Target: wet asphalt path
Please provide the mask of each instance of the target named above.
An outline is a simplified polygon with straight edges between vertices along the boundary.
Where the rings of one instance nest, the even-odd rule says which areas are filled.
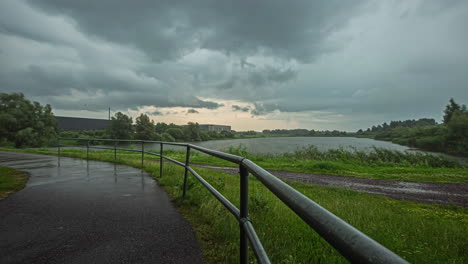
[[[57,157],[41,155],[5,152],[0,152],[0,166],[16,168],[29,173],[30,177],[26,188],[0,201],[0,264],[11,263],[201,263],[201,253],[192,229],[188,222],[176,211],[166,194],[149,175],[131,167],[109,163],[69,158],[62,158],[58,167]]]

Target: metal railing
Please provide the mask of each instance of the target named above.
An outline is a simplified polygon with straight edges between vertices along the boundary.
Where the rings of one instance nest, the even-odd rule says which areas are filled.
[[[58,142],[58,154],[60,159],[60,148],[65,147],[87,147],[87,158],[89,158],[89,148],[114,150],[114,159],[117,159],[117,150],[126,151],[141,152],[141,166],[144,167],[144,155],[146,154],[160,157],[160,176],[162,178],[164,159],[185,168],[183,188],[183,196],[186,196],[188,171],[238,220],[240,227],[240,264],[248,263],[248,241],[259,263],[270,263],[269,258],[259,238],[249,217],[249,212],[248,200],[249,196],[248,187],[248,180],[249,172],[253,175],[276,196],[348,260],[353,263],[408,263],[402,258],[380,244],[296,190],[253,162],[246,158],[186,143],[134,140],[100,139],[60,138]],[[190,153],[193,149],[207,154],[239,165],[240,183],[240,210],[195,171],[190,165]],[[164,145],[186,147],[186,157],[185,162],[178,161],[163,155]],[[136,144],[141,143],[141,150],[117,148],[117,142],[126,142]],[[160,145],[160,152],[156,153],[144,150],[145,143],[155,143]],[[60,140],[86,141],[86,145],[61,145]],[[113,147],[93,146],[89,142],[113,142]]]

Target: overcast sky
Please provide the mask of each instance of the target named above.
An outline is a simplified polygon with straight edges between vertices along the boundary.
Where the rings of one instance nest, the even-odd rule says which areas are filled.
[[[232,125],[235,130],[257,130],[279,128],[334,129],[352,131],[390,120],[430,117],[440,121],[443,109],[451,96],[460,103],[468,103],[468,1],[435,0],[425,1],[312,1],[256,0],[234,1],[206,0],[201,1],[53,0],[1,0],[0,5],[0,92],[22,92],[30,99],[52,105],[55,115],[107,118],[107,108],[134,116],[146,112],[154,121],[184,124],[188,121]]]

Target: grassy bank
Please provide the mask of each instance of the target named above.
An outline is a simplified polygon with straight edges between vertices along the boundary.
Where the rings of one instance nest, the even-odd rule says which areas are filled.
[[[455,161],[442,156],[411,152],[406,153],[397,151],[382,149],[375,149],[371,152],[351,151],[340,149],[336,150],[320,151],[317,148],[311,147],[300,149],[292,153],[288,153],[276,155],[253,154],[249,153],[242,147],[228,149],[229,153],[249,158],[264,168],[268,169],[304,173],[310,173],[334,175],[361,178],[422,182],[461,183],[468,183],[468,170],[462,165]],[[200,153],[194,152],[191,155],[191,162],[205,164],[221,166],[233,166],[232,163]],[[185,152],[181,151],[165,151],[166,154],[179,160],[184,160]]]
[[[0,200],[5,198],[11,194],[24,188],[28,177],[27,173],[15,169],[4,167],[0,167]]]
[[[468,263],[468,242],[467,238],[468,210],[460,207],[432,205],[403,201],[397,201],[384,197],[356,192],[339,188],[327,188],[296,183],[290,183],[293,187],[412,263]],[[273,263],[340,263],[345,261],[341,256],[255,179],[250,177],[250,215],[258,234],[271,258]],[[191,223],[197,232],[197,236],[203,250],[206,263],[238,263],[238,224],[222,205],[193,177],[189,177],[188,191],[186,199],[181,199],[183,175],[183,169],[174,165],[165,164],[163,177],[159,179],[159,163],[148,158],[145,163],[145,170],[152,174],[168,193],[180,211]],[[195,168],[201,175],[237,206],[239,203],[239,177],[205,169]],[[119,152],[117,162],[136,167],[141,165],[140,155],[126,152]],[[90,152],[90,158],[103,161],[114,161],[113,152]],[[85,158],[86,152],[77,150],[62,150],[63,155]],[[30,151],[54,153],[47,150],[28,150]]]
[[[427,154],[416,152],[402,152],[377,148],[370,152],[350,151],[342,149],[321,151],[314,147],[310,147],[299,149],[292,153],[273,155],[256,154],[248,153],[243,146],[233,148],[229,148],[227,152],[237,155],[246,157],[267,169],[304,173],[311,173],[344,176],[348,177],[406,181],[421,182],[462,183],[468,183],[468,169],[459,163],[444,156]],[[192,150],[191,162],[196,163],[220,166],[234,166],[232,163]],[[185,151],[165,150],[164,154],[179,160],[185,161]],[[32,152],[47,154],[56,154],[55,150],[43,149],[20,149],[19,151]],[[142,154],[129,152],[124,155],[139,157]],[[18,151],[10,148],[0,148],[0,150]],[[77,150],[67,150],[72,152]]]

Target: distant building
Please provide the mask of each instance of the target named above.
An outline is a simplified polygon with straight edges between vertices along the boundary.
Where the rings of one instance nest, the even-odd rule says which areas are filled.
[[[231,126],[222,125],[206,124],[200,124],[199,126],[201,130],[210,131],[214,131],[218,132],[223,131],[231,131]]]
[[[59,129],[61,129],[65,131],[71,131],[92,130],[105,129],[109,125],[111,121],[110,120],[102,119],[82,118],[72,117],[68,117],[56,116],[57,124]]]

